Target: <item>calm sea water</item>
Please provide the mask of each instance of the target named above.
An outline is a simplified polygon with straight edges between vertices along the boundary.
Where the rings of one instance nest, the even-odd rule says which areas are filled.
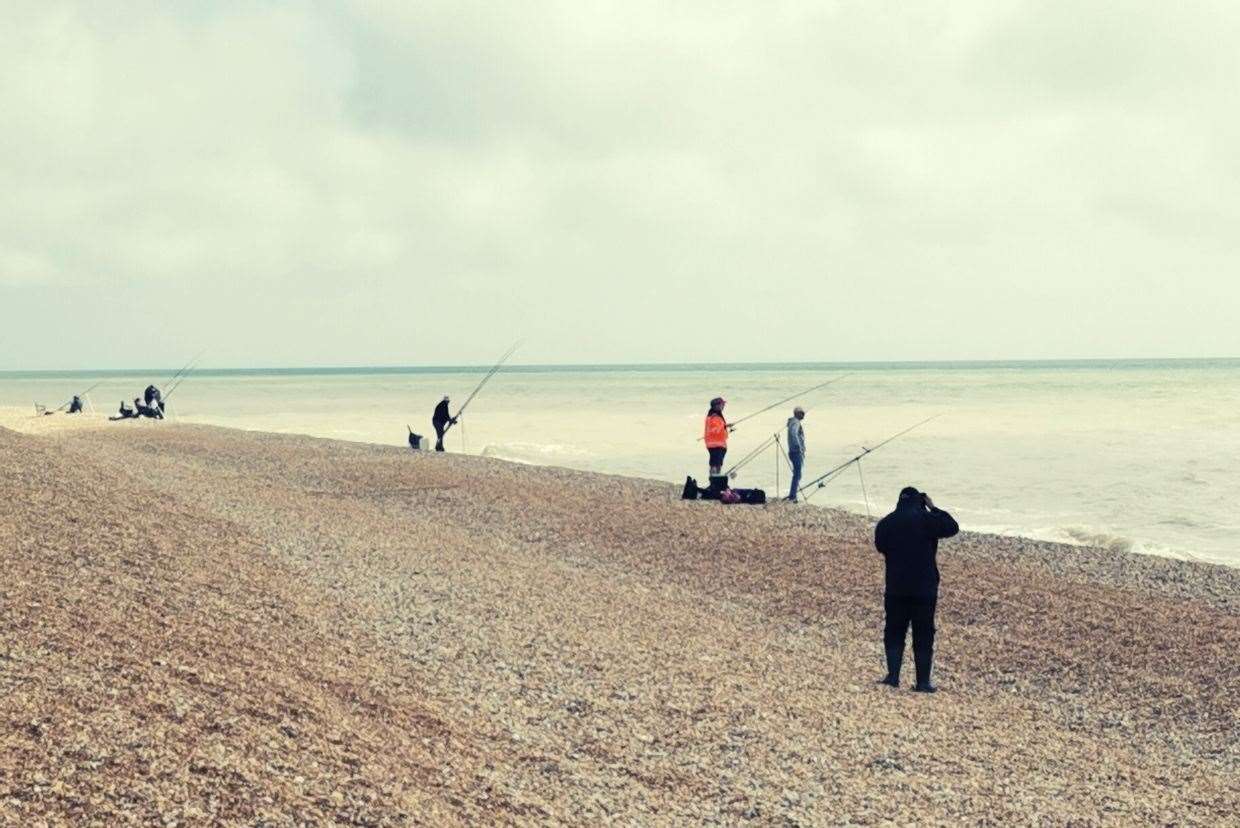
[[[1240,483],[1240,360],[1033,363],[568,367],[516,367],[499,373],[471,405],[462,426],[450,432],[449,449],[513,460],[682,482],[687,473],[705,479],[707,454],[698,439],[709,397],[727,396],[729,417],[734,420],[815,383],[846,372],[848,378],[804,398],[808,479],[930,415],[941,416],[863,460],[862,475],[853,469],[814,495],[810,503],[883,513],[906,483],[927,490],[971,529],[1240,564],[1240,513],[1233,502]],[[407,425],[431,435],[430,412],[443,393],[463,401],[484,369],[464,369],[360,369],[196,372],[172,396],[169,409],[182,421],[404,446]],[[173,371],[0,373],[0,405],[60,404],[73,392],[102,380],[90,396],[97,407],[110,410]],[[729,461],[735,461],[784,426],[791,403],[742,424],[732,439]],[[772,447],[740,470],[737,484],[776,490],[789,480]]]

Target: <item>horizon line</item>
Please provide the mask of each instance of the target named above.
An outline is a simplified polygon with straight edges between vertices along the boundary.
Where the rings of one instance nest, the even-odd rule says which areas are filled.
[[[546,370],[709,370],[780,368],[813,369],[882,367],[887,368],[942,366],[972,367],[1050,365],[1086,365],[1154,363],[1240,362],[1240,356],[1212,356],[1208,357],[1107,357],[887,360],[678,362],[522,363],[509,363],[503,370],[530,372]],[[409,364],[299,365],[244,367],[201,367],[192,369],[191,373],[253,373],[323,372],[328,373],[363,372],[396,373],[405,372],[449,373],[489,370],[493,364]],[[163,373],[178,370],[171,366],[160,367],[0,369],[0,376]]]

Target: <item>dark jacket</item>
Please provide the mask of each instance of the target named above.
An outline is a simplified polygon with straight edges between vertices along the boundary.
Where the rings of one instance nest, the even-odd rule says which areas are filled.
[[[432,418],[433,425],[441,426],[451,421],[451,416],[449,412],[449,402],[446,400],[441,400],[434,410]]]
[[[886,580],[886,594],[892,596],[931,596],[937,593],[939,578],[936,557],[938,539],[953,537],[959,530],[959,526],[949,513],[936,508],[927,511],[919,498],[903,498],[893,512],[878,522],[875,532],[875,546],[885,558]]]

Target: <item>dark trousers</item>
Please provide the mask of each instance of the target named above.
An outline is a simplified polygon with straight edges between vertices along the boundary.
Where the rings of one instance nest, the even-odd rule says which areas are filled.
[[[446,432],[446,423],[432,422],[436,432],[437,438],[435,446],[435,451],[440,452],[444,451],[443,439]]]
[[[937,601],[937,594],[921,596],[904,596],[886,595],[884,600],[886,617],[884,636],[888,675],[898,680],[902,666],[906,635],[911,624],[912,630],[914,658],[918,685],[928,684],[930,680],[935,632],[934,619]]]
[[[792,477],[790,491],[788,499],[792,501],[797,501],[799,486],[802,474],[803,456],[799,451],[789,451],[788,456],[792,472]]]

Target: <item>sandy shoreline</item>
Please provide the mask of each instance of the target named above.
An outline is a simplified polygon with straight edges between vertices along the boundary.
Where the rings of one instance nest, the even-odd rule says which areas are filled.
[[[167,423],[138,423],[101,431],[101,415],[70,429],[49,416],[20,434],[0,429],[0,535],[7,573],[0,681],[7,699],[0,801],[3,820],[153,817],[400,824],[408,821],[835,822],[1224,822],[1240,807],[1240,688],[1240,571],[1224,567],[969,533],[944,544],[938,675],[944,691],[931,699],[880,688],[881,569],[864,517],[818,509],[725,507],[677,501],[675,486],[473,457],[417,455],[394,448]]]

